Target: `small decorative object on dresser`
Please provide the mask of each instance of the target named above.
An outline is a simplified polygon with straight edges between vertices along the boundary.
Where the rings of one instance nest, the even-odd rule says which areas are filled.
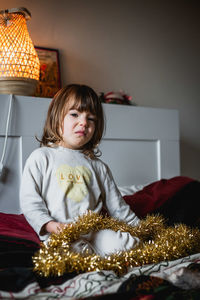
[[[124,91],[114,92],[113,91],[105,94],[103,93],[100,94],[100,98],[103,103],[121,104],[125,105],[129,105],[134,104],[131,102],[132,98],[132,97],[123,92]]]

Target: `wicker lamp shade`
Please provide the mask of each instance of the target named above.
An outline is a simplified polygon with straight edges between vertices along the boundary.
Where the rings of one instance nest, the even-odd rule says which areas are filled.
[[[39,59],[31,39],[28,32],[27,27],[26,21],[31,17],[30,13],[27,9],[23,8],[17,8],[8,10],[0,11],[0,93],[12,94],[29,95],[34,95],[37,83],[39,79],[40,67]]]

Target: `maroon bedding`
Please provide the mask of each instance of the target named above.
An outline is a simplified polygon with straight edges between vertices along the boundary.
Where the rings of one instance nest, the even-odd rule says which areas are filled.
[[[27,240],[32,241],[38,244],[40,243],[39,237],[38,236],[26,220],[23,214],[12,214],[0,213],[0,235],[5,236],[20,238]]]

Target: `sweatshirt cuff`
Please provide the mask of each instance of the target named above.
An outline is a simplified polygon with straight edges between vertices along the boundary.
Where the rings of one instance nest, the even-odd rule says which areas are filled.
[[[130,225],[132,226],[136,226],[139,225],[140,221],[140,219],[136,216],[135,216],[133,221],[132,221]]]

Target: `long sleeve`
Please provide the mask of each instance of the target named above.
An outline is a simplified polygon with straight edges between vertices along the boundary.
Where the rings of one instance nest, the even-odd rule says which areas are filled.
[[[106,208],[111,216],[124,221],[130,225],[136,226],[139,222],[140,221],[139,219],[126,203],[120,193],[113,178],[112,174],[109,168],[107,166],[107,170],[104,183],[105,197],[105,204]]]
[[[45,169],[44,162],[41,157],[38,159],[34,152],[29,158],[26,163],[24,169],[21,182],[20,193],[20,204],[22,212],[25,216],[27,220],[37,233],[40,235],[42,226],[49,221],[53,220],[48,211],[46,204],[44,200],[41,196],[42,184],[42,179],[44,175],[41,172],[42,169]]]

